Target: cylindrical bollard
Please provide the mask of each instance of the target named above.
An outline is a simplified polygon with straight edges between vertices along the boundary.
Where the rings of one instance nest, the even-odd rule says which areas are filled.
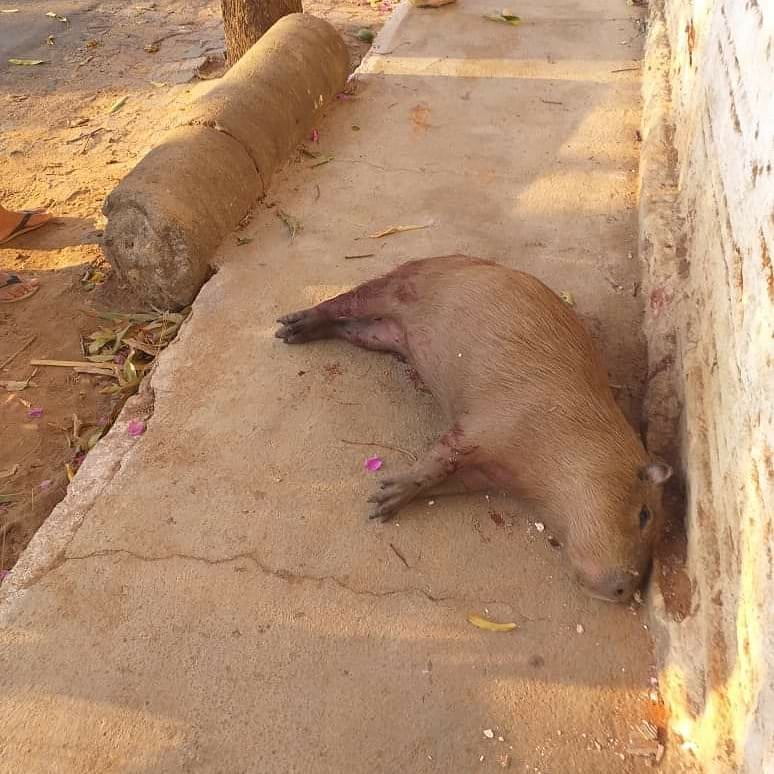
[[[305,14],[293,14],[280,19],[217,84],[184,111],[183,122],[150,151],[108,196],[102,209],[108,219],[104,237],[105,255],[118,273],[144,301],[159,308],[174,309],[189,305],[209,275],[211,254],[226,235],[233,230],[268,185],[272,174],[311,128],[316,113],[344,87],[349,69],[349,53],[341,37],[329,23]]]

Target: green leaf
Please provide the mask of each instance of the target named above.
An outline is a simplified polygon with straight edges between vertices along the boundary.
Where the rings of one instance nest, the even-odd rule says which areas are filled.
[[[110,108],[108,112],[109,114],[113,114],[122,108],[126,103],[128,99],[128,96],[123,96],[114,103]]]
[[[508,24],[514,26],[518,26],[521,22],[521,18],[506,11],[494,12],[489,14],[485,14],[483,18],[493,21]]]

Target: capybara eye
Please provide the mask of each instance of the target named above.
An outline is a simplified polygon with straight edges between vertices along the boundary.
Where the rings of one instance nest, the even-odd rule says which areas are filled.
[[[649,510],[647,506],[643,506],[639,514],[639,521],[640,529],[644,529],[647,525],[650,519],[651,515]]]

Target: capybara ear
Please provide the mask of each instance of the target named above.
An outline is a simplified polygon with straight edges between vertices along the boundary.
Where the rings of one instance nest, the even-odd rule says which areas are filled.
[[[662,462],[652,462],[647,465],[641,467],[638,474],[640,479],[651,483],[655,485],[662,485],[671,478],[673,471],[670,466]]]

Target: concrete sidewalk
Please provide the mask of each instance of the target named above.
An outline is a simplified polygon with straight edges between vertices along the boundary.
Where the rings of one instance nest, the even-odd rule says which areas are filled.
[[[310,158],[281,173],[245,235],[255,240],[240,247],[232,237],[222,246],[219,272],[205,287],[179,340],[165,353],[146,396],[133,402],[134,412],[152,411],[144,437],[130,439],[124,421],[99,445],[2,590],[0,649],[0,770],[11,772],[453,772],[511,770],[562,774],[649,771],[646,759],[626,755],[629,744],[642,745],[639,725],[655,716],[649,695],[653,656],[640,612],[587,599],[573,582],[563,557],[506,497],[466,496],[413,506],[387,526],[366,522],[366,497],[376,482],[362,461],[378,453],[388,473],[403,468],[442,428],[433,404],[397,360],[333,342],[288,349],[272,337],[278,314],[311,304],[411,258],[458,252],[487,256],[536,273],[557,290],[569,292],[597,335],[633,422],[644,369],[635,253],[638,104],[636,11],[620,0],[526,1],[513,9],[526,20],[518,29],[481,18],[493,7],[480,0],[463,0],[438,10],[399,9],[362,68],[356,97],[339,103],[320,127],[320,151],[335,158],[320,167]],[[465,618],[471,611],[519,624],[517,631],[501,635],[474,629]],[[430,227],[375,240],[367,235],[407,223]],[[291,241],[279,211],[301,220],[303,228]]]

